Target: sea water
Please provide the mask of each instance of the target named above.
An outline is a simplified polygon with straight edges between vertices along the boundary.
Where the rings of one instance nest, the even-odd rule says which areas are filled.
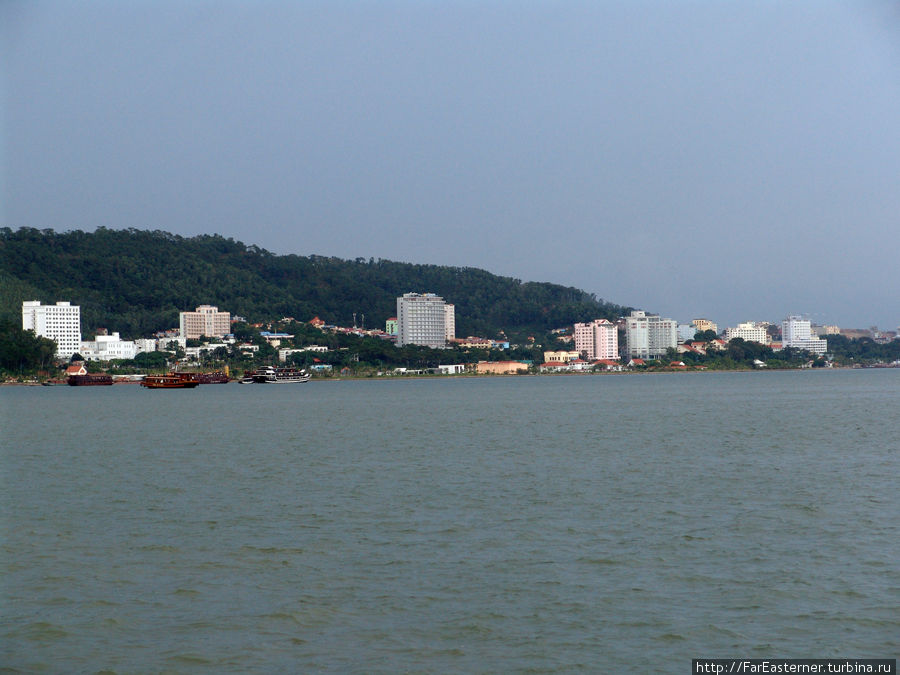
[[[2,499],[2,619],[0,665],[4,672],[227,672],[448,673],[689,672],[691,658],[896,658],[900,649],[900,370],[831,371],[317,381],[287,385],[205,385],[193,390],[150,391],[134,386],[76,388],[7,387],[0,389]]]

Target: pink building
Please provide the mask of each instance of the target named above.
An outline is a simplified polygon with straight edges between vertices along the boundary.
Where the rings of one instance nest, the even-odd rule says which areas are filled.
[[[587,361],[600,360],[618,360],[618,334],[616,325],[605,319],[598,319],[588,323],[574,323],[574,341],[575,351],[585,353]]]

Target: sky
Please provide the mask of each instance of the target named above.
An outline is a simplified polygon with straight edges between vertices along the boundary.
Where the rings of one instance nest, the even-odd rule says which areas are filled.
[[[900,320],[900,6],[895,1],[552,1],[508,0],[214,1],[0,0],[0,226],[93,231],[96,227],[158,229],[187,236],[216,233],[281,254],[374,258],[478,268],[528,281],[546,281],[582,288],[604,299],[686,322],[704,316],[724,327],[800,314],[819,324],[897,329]]]

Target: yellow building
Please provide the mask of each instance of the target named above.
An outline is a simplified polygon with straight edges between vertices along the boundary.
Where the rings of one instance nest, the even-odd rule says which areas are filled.
[[[575,351],[545,351],[543,354],[545,363],[555,363],[559,362],[564,363],[579,359],[579,352]]]
[[[528,364],[516,361],[505,361],[491,362],[481,361],[476,364],[476,373],[483,374],[508,374],[528,371]]]
[[[717,324],[707,319],[701,318],[693,319],[691,323],[695,326],[696,332],[702,332],[710,330],[718,334]]]

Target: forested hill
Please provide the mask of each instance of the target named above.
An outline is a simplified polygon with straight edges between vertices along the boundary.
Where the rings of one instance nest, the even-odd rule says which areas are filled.
[[[178,313],[208,303],[257,323],[289,316],[305,321],[317,316],[330,323],[351,325],[354,311],[360,324],[364,313],[366,327],[383,327],[386,319],[396,314],[396,298],[406,292],[434,292],[456,305],[457,334],[493,337],[503,329],[511,339],[584,320],[618,317],[626,308],[607,303],[582,290],[548,283],[526,282],[477,269],[414,264],[359,258],[353,261],[321,256],[276,255],[259,248],[213,234],[187,238],[160,231],[98,229],[94,232],[2,228],[0,232],[0,318],[20,322],[22,300],[40,300],[46,304],[65,299],[82,307],[82,334],[90,336],[98,326],[121,332],[123,338],[135,338],[178,325]]]

